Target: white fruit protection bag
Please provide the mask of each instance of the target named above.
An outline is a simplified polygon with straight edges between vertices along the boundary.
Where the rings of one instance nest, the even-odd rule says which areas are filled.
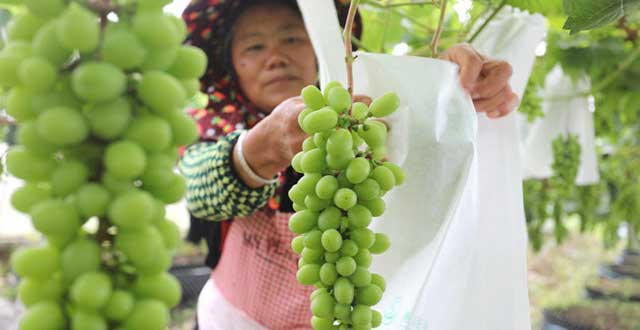
[[[524,173],[524,178],[550,178],[553,174],[552,166],[553,158],[552,141],[560,136],[577,135],[581,147],[580,164],[576,178],[576,185],[589,185],[599,182],[598,162],[595,147],[595,136],[593,114],[589,99],[586,95],[591,89],[591,83],[587,76],[574,80],[563,72],[561,66],[557,65],[546,77],[544,86],[542,107],[545,117],[528,125],[527,134],[523,139]]]
[[[381,329],[476,330],[517,330],[530,329],[526,268],[526,233],[521,190],[521,165],[516,115],[495,121],[477,114],[469,97],[462,91],[458,80],[457,67],[447,62],[424,58],[360,53],[354,63],[354,93],[378,97],[387,92],[396,92],[401,100],[401,107],[389,120],[390,127],[389,145],[390,159],[403,167],[407,174],[407,182],[385,195],[387,207],[384,215],[372,222],[372,230],[389,234],[393,246],[383,254],[374,257],[371,271],[385,276],[387,287],[381,302],[374,307],[384,315]],[[495,19],[474,45],[488,55],[510,61],[514,67],[515,73],[511,83],[517,93],[522,96],[534,59],[535,46],[543,39],[545,31],[544,18],[517,12]],[[346,70],[344,48],[332,0],[298,0],[319,62],[322,86],[333,79],[346,84]]]

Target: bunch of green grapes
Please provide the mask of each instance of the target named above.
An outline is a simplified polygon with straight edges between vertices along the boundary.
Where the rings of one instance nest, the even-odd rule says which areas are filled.
[[[198,136],[195,124],[181,109],[199,88],[199,79],[206,69],[206,56],[200,49],[181,45],[186,35],[186,26],[179,18],[163,14],[162,9],[170,0],[143,0],[120,2],[115,7],[111,1],[11,0],[25,7],[9,24],[7,45],[0,51],[0,85],[7,93],[6,111],[19,122],[18,144],[7,153],[7,170],[26,183],[12,195],[11,202],[16,209],[31,216],[33,225],[47,240],[42,246],[22,248],[12,255],[11,266],[21,278],[19,297],[28,310],[20,322],[20,330],[104,330],[108,329],[141,330],[166,329],[170,309],[180,301],[180,284],[168,272],[179,237],[178,227],[165,217],[165,204],[177,202],[185,194],[185,181],[174,169],[179,147],[193,142]],[[83,226],[91,218],[98,219],[99,229],[94,233]],[[116,14],[117,22],[105,19]]]
[[[375,233],[368,228],[373,218],[382,215],[385,209],[384,194],[395,186],[404,183],[405,175],[399,166],[385,160],[386,150],[387,126],[376,118],[387,117],[399,107],[399,97],[394,93],[388,93],[373,101],[370,107],[360,102],[353,103],[350,93],[338,83],[334,82],[327,85],[323,94],[314,85],[302,89],[302,96],[307,107],[299,116],[300,127],[311,136],[303,142],[303,150],[293,158],[292,165],[295,170],[305,175],[288,191],[296,213],[290,218],[289,229],[299,235],[291,241],[293,250],[300,255],[297,280],[304,285],[315,285],[317,289],[311,295],[312,327],[317,330],[348,329],[360,330],[378,327],[381,323],[382,315],[371,308],[379,302],[385,289],[385,282],[382,277],[369,271],[373,254],[383,253],[391,246],[388,237],[382,233]]]

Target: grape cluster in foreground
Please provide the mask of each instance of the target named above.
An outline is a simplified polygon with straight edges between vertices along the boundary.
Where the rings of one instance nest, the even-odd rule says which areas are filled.
[[[382,277],[369,271],[373,254],[381,254],[390,247],[389,237],[382,233],[375,233],[368,228],[373,218],[382,215],[385,209],[384,194],[395,186],[404,183],[405,175],[401,167],[385,160],[386,150],[387,126],[375,118],[383,118],[396,111],[399,105],[399,97],[394,93],[388,93],[373,101],[370,106],[359,102],[352,103],[351,94],[338,83],[332,82],[325,87],[324,94],[314,86],[305,87],[302,91],[302,97],[307,107],[299,116],[300,127],[311,136],[303,142],[303,150],[293,158],[292,165],[295,170],[305,175],[289,191],[295,213],[289,221],[289,229],[298,235],[291,243],[292,249],[300,255],[297,279],[303,285],[313,285],[317,288],[310,296],[312,313],[311,326],[317,330],[363,330],[378,327],[382,320],[382,315],[371,307],[379,302],[385,289],[385,282]]]
[[[18,296],[28,309],[20,323],[20,330],[107,330],[158,330],[167,328],[170,310],[181,298],[180,284],[167,272],[180,237],[177,226],[165,218],[165,205],[179,201],[185,193],[185,180],[173,171],[179,147],[193,142],[198,136],[194,121],[180,109],[199,89],[199,79],[206,67],[206,56],[200,49],[181,45],[186,35],[186,26],[180,18],[163,14],[162,9],[170,0],[120,1],[118,7],[104,7],[113,1],[4,0],[27,7],[9,22],[7,43],[0,52],[0,86],[6,95],[6,111],[19,122],[18,144],[7,153],[7,169],[26,183],[12,195],[11,203],[18,210],[30,215],[33,225],[47,240],[44,245],[17,250],[11,257],[11,266],[21,278]],[[99,224],[96,232],[88,232],[83,226],[90,218],[97,218]],[[108,14],[117,15],[117,22],[106,19]]]

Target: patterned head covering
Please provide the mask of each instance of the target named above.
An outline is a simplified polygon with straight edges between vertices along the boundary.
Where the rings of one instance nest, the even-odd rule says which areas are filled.
[[[233,70],[229,57],[229,35],[234,23],[244,9],[251,5],[265,0],[192,0],[185,10],[182,15],[188,29],[187,43],[200,48],[204,50],[208,57],[208,65],[206,73],[201,79],[202,91],[208,95],[208,106],[203,109],[192,109],[188,112],[197,122],[201,141],[215,141],[220,137],[239,129],[248,129],[254,126],[267,115],[252,105],[242,92],[237,81],[234,77]],[[294,183],[293,171],[289,170],[281,176],[281,190],[269,202],[269,209],[280,209],[280,196],[286,196],[286,190]],[[348,14],[349,0],[335,0],[336,7],[341,24],[345,23]],[[361,19],[358,14],[354,23],[353,34],[359,38],[362,31]],[[270,0],[271,2],[284,4],[299,11],[295,0]]]

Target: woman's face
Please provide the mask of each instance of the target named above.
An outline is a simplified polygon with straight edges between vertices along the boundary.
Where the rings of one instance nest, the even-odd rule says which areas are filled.
[[[316,82],[317,74],[315,55],[301,17],[288,6],[270,4],[272,5],[258,5],[250,8],[239,17],[234,26],[234,31],[231,43],[231,50],[232,62],[242,90],[251,102],[266,112],[270,112],[280,103],[288,98],[299,95],[302,88]]]

